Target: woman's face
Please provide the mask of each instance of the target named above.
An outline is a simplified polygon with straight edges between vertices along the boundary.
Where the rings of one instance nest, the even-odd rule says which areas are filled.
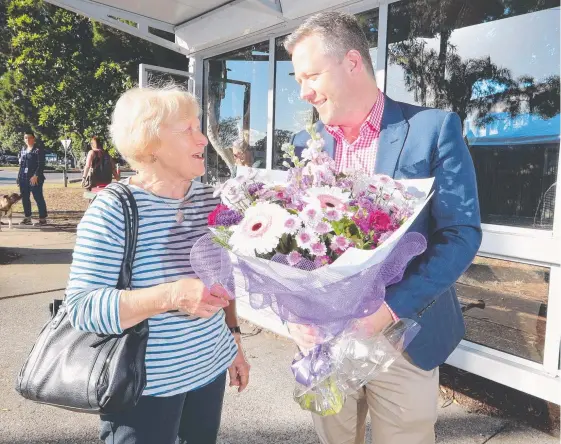
[[[91,148],[95,150],[96,148],[97,150],[97,141],[94,139],[92,139],[90,143]]]
[[[172,120],[162,127],[160,134],[160,140],[161,144],[159,149],[155,154],[158,160],[169,173],[187,180],[191,180],[205,174],[205,167],[204,152],[208,141],[206,137],[201,131],[199,118],[195,116],[190,118],[180,118]]]

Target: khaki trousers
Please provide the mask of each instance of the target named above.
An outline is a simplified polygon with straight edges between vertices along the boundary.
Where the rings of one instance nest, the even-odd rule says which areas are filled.
[[[434,428],[437,417],[439,370],[423,371],[400,356],[390,367],[387,372],[382,373],[356,393],[349,397],[339,414],[323,417],[313,414],[314,426],[322,444],[364,444],[367,412],[370,412],[372,427],[372,444],[435,444]]]

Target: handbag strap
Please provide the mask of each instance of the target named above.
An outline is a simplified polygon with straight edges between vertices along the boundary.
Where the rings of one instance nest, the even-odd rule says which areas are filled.
[[[123,209],[125,228],[125,242],[123,259],[116,288],[119,289],[130,289],[132,278],[132,268],[136,250],[139,222],[138,209],[135,198],[129,188],[125,185],[119,182],[115,182],[104,188],[104,192],[109,192],[119,200]],[[49,311],[53,318],[59,312],[59,308],[63,305],[64,301],[59,299],[55,299],[49,305]],[[92,201],[97,197],[97,194]]]
[[[138,214],[138,209],[135,198],[129,188],[121,182],[116,182],[104,188],[104,191],[108,192],[118,198],[123,209],[125,228],[125,242],[123,259],[116,288],[119,289],[130,289],[132,278],[132,270],[136,249],[138,234],[139,219]]]

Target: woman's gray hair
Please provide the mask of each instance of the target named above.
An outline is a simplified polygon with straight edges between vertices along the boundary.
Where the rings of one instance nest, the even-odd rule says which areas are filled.
[[[374,77],[374,71],[370,54],[368,41],[356,18],[352,15],[339,12],[332,11],[317,14],[310,17],[306,20],[291,34],[284,40],[284,47],[291,56],[295,46],[304,39],[312,35],[316,35],[321,38],[326,54],[335,57],[340,60],[351,50],[359,51],[368,72]]]

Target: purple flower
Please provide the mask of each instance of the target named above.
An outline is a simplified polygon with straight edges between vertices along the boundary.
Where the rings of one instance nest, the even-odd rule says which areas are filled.
[[[264,188],[264,183],[259,182],[257,183],[253,183],[249,185],[247,189],[248,193],[252,196],[254,196],[260,191]]]
[[[358,206],[364,209],[369,212],[372,212],[377,210],[378,208],[377,207],[370,198],[366,197],[360,197],[357,201]]]
[[[340,188],[348,189],[352,189],[353,185],[353,183],[352,179],[348,178],[343,178],[339,180],[338,180],[336,184],[337,187]]]
[[[325,256],[319,256],[315,258],[314,263],[318,268],[329,264],[330,263],[330,259],[329,257],[324,255]]]
[[[235,210],[227,210],[219,213],[216,217],[216,225],[223,226],[227,227],[239,224],[243,219],[243,215],[239,212]]]

